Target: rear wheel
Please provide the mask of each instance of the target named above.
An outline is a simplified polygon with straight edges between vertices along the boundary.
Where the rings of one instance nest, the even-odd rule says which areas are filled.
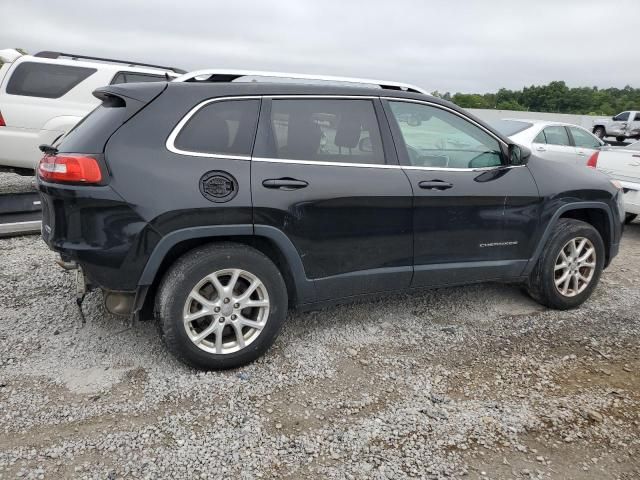
[[[286,314],[288,301],[285,283],[277,267],[263,253],[242,244],[225,243],[202,247],[192,251],[182,257],[172,266],[163,279],[156,298],[156,309],[161,335],[168,348],[178,359],[193,367],[206,370],[232,368],[251,362],[263,354],[270,346],[278,335]]]
[[[625,223],[628,224],[632,223],[637,217],[637,214],[627,213],[626,212],[625,219]]]
[[[540,303],[551,308],[563,310],[574,308],[582,304],[591,295],[599,280],[604,264],[604,244],[600,235],[594,227],[587,223],[572,219],[560,219],[554,227],[545,247],[528,281],[527,288],[530,295]]]
[[[621,143],[625,141],[626,139],[626,137],[622,136],[617,136],[616,139],[617,142]]]
[[[605,137],[605,130],[603,127],[599,126],[597,127],[595,127],[593,131],[593,134],[599,138],[602,139]]]

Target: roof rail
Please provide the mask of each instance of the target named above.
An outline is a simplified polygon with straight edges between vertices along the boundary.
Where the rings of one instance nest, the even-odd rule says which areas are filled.
[[[106,62],[126,64],[130,66],[148,67],[166,70],[169,70],[181,75],[187,73],[185,70],[173,67],[163,66],[151,64],[121,60],[98,57],[50,51],[42,51],[35,54],[35,57],[55,59],[62,57],[68,57],[74,59],[79,59],[92,60]]]
[[[413,85],[389,81],[376,80],[334,76],[302,74],[298,73],[273,72],[240,70],[221,70],[214,69],[210,70],[199,70],[187,73],[173,80],[175,82],[193,82],[197,81],[216,82],[230,82],[242,77],[266,77],[307,80],[362,84],[369,85],[391,90],[401,90],[429,95],[432,94],[421,88]],[[199,81],[197,77],[207,77]]]

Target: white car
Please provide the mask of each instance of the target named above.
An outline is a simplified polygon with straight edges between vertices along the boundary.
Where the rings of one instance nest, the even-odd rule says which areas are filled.
[[[505,119],[490,123],[498,130],[516,143],[525,146],[533,151],[536,156],[545,159],[564,162],[575,165],[586,165],[590,158],[603,147],[607,144],[582,127],[566,123],[535,120]]]
[[[155,81],[164,81],[174,78],[185,71],[173,68],[55,52],[41,52],[35,55],[23,55],[14,49],[0,50],[0,60],[5,63],[0,68],[0,167],[10,167],[21,173],[31,174],[42,154],[37,147],[42,144],[50,144],[67,132],[101,102],[91,94],[96,88],[110,84]]]
[[[619,181],[623,188],[624,194],[626,217],[626,222],[630,224],[640,213],[640,140],[623,148],[615,148],[611,147],[603,149],[589,161],[588,167],[596,168],[605,173],[614,179]]]

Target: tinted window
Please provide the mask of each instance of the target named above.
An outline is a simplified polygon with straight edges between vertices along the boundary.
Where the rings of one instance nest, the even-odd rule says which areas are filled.
[[[534,125],[528,122],[512,120],[498,120],[490,123],[492,126],[501,133],[506,136],[512,136],[529,128]]]
[[[613,120],[618,121],[627,121],[629,118],[629,113],[631,112],[622,112],[613,118]]]
[[[149,82],[166,81],[166,77],[163,75],[159,75],[145,74],[129,72],[119,72],[114,78],[111,83],[112,84],[130,83]]]
[[[352,163],[383,164],[384,160],[381,137],[373,103],[367,100],[286,99],[288,100],[273,100],[271,112],[271,126],[274,145],[274,153],[275,158]]]
[[[96,69],[63,65],[57,65],[41,63],[25,62],[17,66],[10,78],[6,91],[8,94],[48,98],[58,98],[64,95],[81,82],[97,71]]]
[[[639,122],[640,122],[640,112],[636,112],[635,115],[634,121]]]
[[[582,129],[574,127],[569,127],[574,140],[576,146],[580,147],[589,148],[597,148],[601,146],[601,144],[594,136]]]
[[[566,129],[562,126],[549,126],[544,129],[544,134],[546,138],[546,144],[565,146],[571,146],[568,135]]]
[[[251,154],[255,133],[259,108],[259,100],[247,99],[249,100],[233,100],[213,102],[204,106],[193,115],[178,135],[175,141],[175,147],[183,151],[217,154],[238,155],[247,156]]]
[[[426,105],[406,102],[389,102],[393,113],[404,139],[406,145],[408,158],[411,165],[429,167],[458,168],[476,168],[502,165],[502,156],[499,141],[474,124],[454,114],[444,110]]]

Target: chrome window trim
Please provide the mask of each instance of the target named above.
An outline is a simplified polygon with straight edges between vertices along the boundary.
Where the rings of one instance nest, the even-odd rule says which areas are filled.
[[[251,155],[232,155],[192,151],[179,149],[175,145],[175,140],[188,121],[202,108],[209,104],[216,102],[234,100],[249,100],[254,99],[261,100],[263,96],[257,96],[237,96],[219,97],[203,101],[192,108],[178,123],[172,130],[165,143],[166,148],[170,151],[177,154],[201,157],[205,157],[242,160],[251,160]]]
[[[312,160],[283,159],[268,157],[255,157],[240,155],[229,155],[181,150],[175,146],[175,141],[181,130],[195,113],[208,104],[221,101],[255,99],[286,99],[290,98],[311,99],[338,99],[361,100],[375,100],[380,99],[413,103],[423,104],[448,111],[465,120],[470,122],[483,130],[503,145],[509,146],[490,131],[470,118],[466,117],[457,111],[440,104],[428,101],[389,96],[339,95],[296,94],[294,95],[267,95],[233,96],[219,97],[202,101],[191,109],[178,123],[172,130],[165,143],[166,148],[176,154],[200,157],[239,160],[249,160],[263,162],[348,167],[398,169],[433,171],[462,172],[485,171],[502,168],[511,168],[520,167],[525,165],[503,165],[490,167],[468,168],[426,167],[406,165],[373,164],[361,163],[316,161]]]
[[[487,167],[469,168],[426,167],[382,164],[357,163],[320,161],[308,160],[284,159],[267,157],[254,157],[250,160],[256,162],[279,163],[290,164],[328,166],[345,167],[368,168],[391,169],[418,170],[431,171],[464,172],[481,172],[499,169],[507,169],[524,167],[526,165],[504,165]]]

